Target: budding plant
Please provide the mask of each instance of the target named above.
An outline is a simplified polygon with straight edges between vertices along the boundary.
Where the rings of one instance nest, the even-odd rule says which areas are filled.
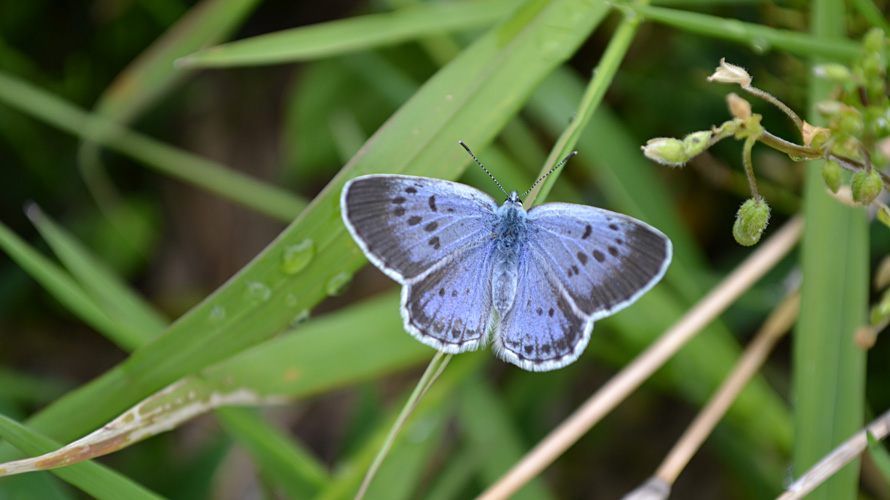
[[[732,92],[726,97],[732,119],[707,131],[692,132],[682,139],[670,138],[652,138],[642,148],[645,155],[656,162],[677,168],[723,139],[730,137],[743,141],[742,161],[752,197],[744,202],[737,214],[733,229],[734,238],[740,245],[751,246],[758,242],[769,221],[770,211],[768,204],[758,192],[751,152],[755,143],[759,142],[786,154],[795,161],[818,160],[827,189],[839,200],[864,207],[876,206],[878,219],[890,227],[890,208],[878,198],[885,186],[890,188],[890,178],[880,170],[887,166],[890,147],[890,102],[887,95],[886,64],[887,39],[881,29],[873,29],[864,36],[861,55],[851,67],[838,64],[827,64],[816,68],[816,75],[838,84],[831,99],[820,103],[816,107],[825,120],[827,127],[815,126],[804,121],[791,109],[769,93],[752,86],[752,78],[743,68],[723,61],[708,81],[740,85],[742,90],[777,107],[792,120],[800,132],[802,145],[772,135],[761,123],[762,115],[753,113],[749,102]],[[842,170],[853,172],[847,182]]]

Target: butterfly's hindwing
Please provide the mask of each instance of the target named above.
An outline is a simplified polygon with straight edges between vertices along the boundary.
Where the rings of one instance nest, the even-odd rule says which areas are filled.
[[[664,234],[648,225],[627,216],[592,207],[560,203],[550,203],[535,207],[529,211],[529,225],[534,234],[531,244],[547,262],[579,310],[595,319],[610,315],[632,303],[661,279],[670,263],[672,252],[671,242]]]
[[[477,243],[487,237],[498,205],[491,197],[471,187],[443,180],[397,175],[370,175],[356,178],[345,185],[341,199],[341,208],[348,228],[365,253],[376,266],[401,283],[405,283],[429,270],[432,266]]]
[[[574,361],[587,346],[593,322],[575,307],[560,284],[556,275],[542,257],[534,252],[525,252],[520,260],[516,296],[511,309],[501,320],[494,338],[494,350],[499,357],[526,370],[543,371],[557,369]]]
[[[447,352],[454,353],[477,349],[486,340],[492,311],[491,292],[491,242],[490,238],[487,242],[452,257],[413,282],[405,285],[402,294],[402,312],[406,329],[422,342]]]

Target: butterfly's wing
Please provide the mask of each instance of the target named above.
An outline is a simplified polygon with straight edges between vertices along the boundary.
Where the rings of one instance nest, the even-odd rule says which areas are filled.
[[[406,329],[421,342],[451,353],[475,349],[485,340],[491,314],[491,230],[498,205],[491,197],[471,187],[442,180],[418,177],[391,175],[371,175],[354,179],[345,185],[341,198],[341,207],[345,224],[368,258],[379,268],[402,285],[402,314]]]
[[[486,342],[492,313],[491,275],[492,271],[492,248],[494,242],[489,235],[486,241],[460,252],[448,258],[447,265],[438,265],[417,279],[403,286],[401,298],[402,312],[405,328],[416,338],[426,344],[449,353],[457,353],[476,349]]]
[[[593,324],[591,317],[578,310],[547,262],[535,252],[524,252],[520,258],[516,296],[510,310],[500,319],[494,336],[493,349],[497,356],[524,369],[532,371],[547,371],[562,367],[576,360],[588,343]]]
[[[593,207],[562,203],[549,203],[532,208],[529,212],[529,227],[534,233],[530,246],[550,268],[579,310],[595,320],[613,314],[634,302],[661,279],[669,266],[672,256],[672,244],[664,234],[647,224],[628,216]]]
[[[434,266],[489,237],[491,224],[498,206],[490,196],[469,186],[437,179],[396,175],[368,175],[351,180],[344,186],[341,197],[341,209],[345,225],[371,262],[396,281],[405,284],[427,272]]]
[[[671,260],[672,248],[670,240],[659,231],[642,222],[627,216],[592,207],[560,203],[549,203],[532,208],[528,213],[529,237],[527,247],[521,257],[517,295],[512,308],[502,319],[495,341],[496,350],[502,358],[526,369],[540,371],[556,369],[575,361],[587,344],[595,320],[612,314],[629,305],[654,286],[663,276]]]

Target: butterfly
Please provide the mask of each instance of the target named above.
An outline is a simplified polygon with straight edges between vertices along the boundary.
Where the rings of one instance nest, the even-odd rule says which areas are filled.
[[[550,371],[573,363],[586,348],[595,321],[631,305],[662,278],[672,258],[672,243],[662,232],[634,218],[595,207],[564,203],[544,203],[526,211],[516,190],[508,194],[492,176],[507,198],[501,205],[483,191],[451,181],[405,175],[375,174],[358,177],[345,183],[340,200],[343,222],[362,251],[377,268],[402,285],[401,310],[405,329],[419,341],[449,354],[472,351],[491,342],[496,356],[528,371]],[[461,141],[478,165],[488,171]],[[550,171],[565,163],[572,154]]]

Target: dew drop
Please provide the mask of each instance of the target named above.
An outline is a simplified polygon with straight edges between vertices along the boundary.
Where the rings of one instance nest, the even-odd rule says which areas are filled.
[[[285,298],[284,302],[287,307],[292,307],[296,306],[297,302],[297,298],[294,294],[290,293],[288,293]]]
[[[315,245],[313,240],[309,239],[305,239],[297,243],[286,246],[282,254],[282,260],[280,266],[281,271],[286,274],[291,275],[295,274],[304,269],[311,261],[314,257],[315,253]]]
[[[247,283],[246,294],[249,299],[259,302],[264,302],[270,298],[271,294],[271,289],[264,283],[257,281],[251,281]]]
[[[751,49],[757,54],[761,55],[767,52],[771,49],[771,43],[765,39],[761,38],[756,38],[750,41]]]
[[[310,313],[308,309],[304,309],[297,313],[290,322],[290,326],[293,327],[306,322],[310,317]]]
[[[340,272],[329,279],[326,286],[327,293],[331,296],[336,296],[342,294],[348,286],[351,281],[351,275],[344,272]]]
[[[209,314],[209,318],[211,322],[215,323],[219,323],[223,322],[226,318],[227,314],[225,308],[224,308],[216,304],[211,310]]]

